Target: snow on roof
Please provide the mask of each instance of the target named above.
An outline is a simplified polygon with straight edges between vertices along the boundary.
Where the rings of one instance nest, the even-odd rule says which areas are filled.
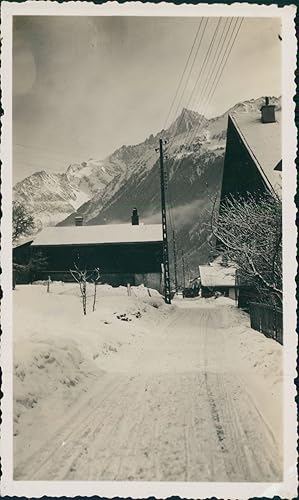
[[[31,237],[23,238],[19,238],[21,239],[13,243],[13,249],[27,246],[31,244],[33,240],[33,236],[29,236]]]
[[[202,286],[209,287],[235,287],[235,278],[236,268],[232,267],[227,267],[214,264],[216,265],[200,265],[199,268],[201,283]]]
[[[280,171],[274,169],[282,159],[281,146],[281,111],[275,111],[276,122],[272,123],[262,123],[261,118],[261,114],[258,112],[241,112],[231,113],[230,117],[243,142],[258,168],[268,188],[279,195],[281,194],[282,179]]]
[[[129,243],[158,242],[163,240],[162,233],[162,226],[159,224],[140,225],[122,224],[115,224],[111,225],[70,226],[47,227],[40,232],[35,239],[32,246],[45,246],[68,245],[84,245],[98,244]]]

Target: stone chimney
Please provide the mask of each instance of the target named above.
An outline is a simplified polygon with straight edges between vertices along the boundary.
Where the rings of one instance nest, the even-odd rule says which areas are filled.
[[[75,218],[75,226],[83,226],[83,216],[81,215],[76,215]]]
[[[139,217],[138,213],[137,208],[133,208],[131,219],[132,225],[139,225]]]
[[[265,97],[265,103],[261,108],[261,119],[262,123],[273,123],[276,121],[275,116],[275,105],[272,105],[268,102],[270,102],[269,97]]]

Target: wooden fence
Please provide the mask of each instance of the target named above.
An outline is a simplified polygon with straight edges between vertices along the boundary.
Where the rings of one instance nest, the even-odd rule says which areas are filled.
[[[266,336],[272,338],[281,344],[283,344],[283,318],[282,309],[270,305],[252,302],[249,305],[250,320],[251,324],[251,328],[263,333]]]

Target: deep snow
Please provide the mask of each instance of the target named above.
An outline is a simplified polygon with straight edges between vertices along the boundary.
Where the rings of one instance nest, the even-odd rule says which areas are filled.
[[[247,315],[236,309],[231,299],[177,299],[168,307],[156,291],[135,286],[129,298],[124,287],[114,289],[106,285],[98,286],[96,311],[92,312],[92,285],[88,290],[88,314],[83,316],[77,284],[52,283],[48,294],[44,284],[18,286],[14,292],[14,447],[15,479],[123,479],[219,481],[223,480],[254,481],[280,480],[281,475],[281,427],[282,346],[250,329]]]

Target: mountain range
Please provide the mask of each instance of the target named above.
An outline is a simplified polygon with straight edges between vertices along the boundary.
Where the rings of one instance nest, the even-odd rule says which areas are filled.
[[[194,272],[198,264],[206,262],[209,256],[208,233],[209,214],[216,195],[220,192],[226,138],[227,118],[229,113],[247,113],[256,112],[264,102],[264,97],[239,103],[219,117],[208,119],[196,112],[185,108],[168,129],[151,135],[143,142],[136,145],[122,146],[104,160],[90,159],[83,163],[70,165],[64,173],[48,173],[44,170],[37,172],[14,185],[14,198],[25,202],[28,207],[35,215],[38,230],[45,225],[73,225],[76,213],[83,215],[85,224],[100,224],[129,222],[132,208],[137,206],[142,223],[160,222],[160,187],[159,156],[155,150],[158,146],[161,137],[168,141],[165,145],[167,180],[167,198],[169,210],[169,226],[170,236],[175,228],[177,246],[179,253],[183,251],[188,268]],[[280,99],[272,97],[270,102],[280,109]]]

